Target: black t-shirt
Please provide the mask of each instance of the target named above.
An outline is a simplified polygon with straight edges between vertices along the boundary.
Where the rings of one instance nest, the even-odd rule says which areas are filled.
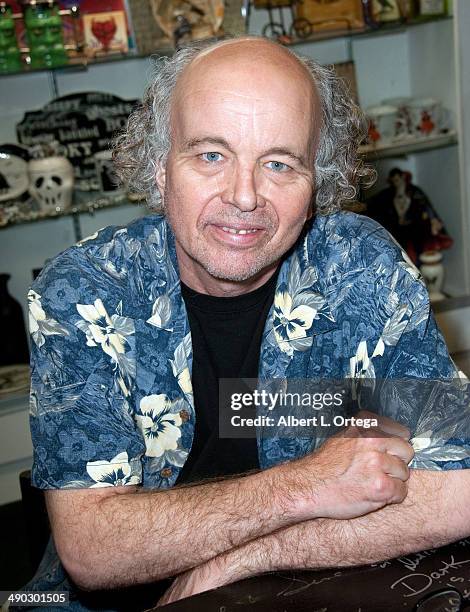
[[[219,378],[256,378],[258,374],[259,357],[262,335],[269,310],[273,302],[278,273],[276,272],[265,284],[251,292],[233,297],[216,297],[198,293],[181,282],[182,295],[187,309],[192,339],[193,355],[192,381],[196,415],[195,436],[190,454],[179,476],[177,484],[197,481],[206,478],[225,476],[245,472],[259,467],[256,439],[220,439],[218,433],[219,411]]]

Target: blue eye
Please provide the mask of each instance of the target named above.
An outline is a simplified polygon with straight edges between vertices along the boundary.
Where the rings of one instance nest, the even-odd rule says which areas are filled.
[[[204,161],[211,162],[215,162],[219,161],[222,156],[220,153],[214,152],[207,152],[209,153],[204,153],[201,155]]]
[[[271,164],[273,165],[269,168],[272,170],[278,173],[286,172],[286,171],[290,170],[290,166],[284,163],[277,161],[269,161],[271,162],[267,162],[267,165]]]

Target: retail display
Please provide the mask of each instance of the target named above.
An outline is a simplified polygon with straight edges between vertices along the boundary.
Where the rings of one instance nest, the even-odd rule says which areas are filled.
[[[447,4],[446,0],[417,0],[416,7],[418,15],[425,17],[436,16],[444,15],[446,12]]]
[[[59,11],[59,7],[57,3],[51,0],[41,2],[41,1],[32,0],[30,1],[24,1],[24,20],[27,36],[31,65],[33,68],[61,66],[67,63],[68,57],[64,47],[62,28],[62,20]]]
[[[284,44],[289,44],[297,40],[307,39],[313,35],[335,30],[340,31],[366,31],[370,29],[377,29],[387,24],[447,15],[447,0],[253,0],[254,7],[258,9],[265,9],[268,14],[268,21],[264,26],[262,31],[263,35],[275,39]]]
[[[397,21],[401,19],[403,15],[400,9],[400,0],[371,0],[371,11],[372,19],[377,23],[383,23]]]
[[[394,139],[396,135],[398,115],[398,109],[392,105],[383,105],[367,108],[366,111],[369,123],[368,135],[370,144],[374,144],[379,141],[382,143],[390,142]]]
[[[94,154],[108,147],[115,134],[125,126],[128,117],[138,100],[124,100],[115,95],[102,92],[84,92],[61,97],[53,100],[44,106],[41,110],[28,112],[17,126],[17,134],[19,142],[30,147],[38,143],[49,143],[56,142],[55,153],[67,157],[74,167],[76,188],[85,191],[100,189]]]
[[[135,43],[130,16],[126,2],[122,0],[80,0],[80,7],[82,34],[84,42],[84,54],[89,59],[112,54],[126,54],[135,50]]]
[[[128,49],[128,42],[126,21],[124,12],[120,11],[113,11],[87,15],[84,15],[83,20],[85,43],[85,51],[88,56],[93,57],[102,54],[108,54],[112,52],[127,53]]]
[[[176,46],[185,41],[207,38],[220,35],[224,14],[224,0],[150,0],[154,18],[166,37],[168,44]]]
[[[0,147],[0,203],[10,200],[22,197],[28,190],[29,181],[28,172],[28,161],[30,156],[28,150],[24,147],[19,146],[15,144],[2,144]]]
[[[313,26],[313,31],[320,31],[336,29],[359,29],[363,28],[365,24],[364,19],[363,4],[361,0],[334,0],[331,2],[325,2],[322,0],[303,0],[303,2],[299,2],[297,8],[297,14],[299,18],[307,19]]]
[[[287,45],[296,39],[306,39],[313,34],[322,31],[346,29],[363,29],[365,24],[363,5],[362,0],[336,0],[326,3],[321,0],[254,0],[255,9],[267,9],[269,20],[262,29],[263,35],[277,40]]]
[[[28,182],[28,160],[19,159],[20,172],[7,173],[11,168],[0,147],[0,226],[63,214],[77,215],[102,198],[104,206],[128,203],[127,194],[117,188],[109,145],[116,132],[124,126],[137,100],[126,100],[100,92],[89,91],[55,99],[39,110],[28,112],[17,126],[18,140],[30,149],[38,142],[57,142],[61,161],[70,160],[76,177],[73,192],[71,175],[65,180],[52,168],[37,168],[44,160],[31,160],[31,187]],[[304,0],[255,0],[255,6],[265,9],[271,20],[265,33],[286,43],[304,40],[319,33],[319,39],[342,35],[352,42],[351,57],[355,57],[362,72],[364,59],[355,55],[356,40],[365,41],[370,37],[362,38],[361,33],[377,27],[377,34],[395,32],[394,22],[424,17],[419,2],[411,0],[363,0],[359,2]],[[422,149],[453,145],[458,140],[452,125],[457,114],[452,97],[446,96],[446,102],[452,109],[452,116],[437,97],[437,90],[431,86],[428,91],[420,82],[413,90],[429,94],[425,97],[374,98],[362,91],[362,99],[377,103],[365,109],[370,120],[369,145],[360,150],[370,159],[397,156],[420,150],[418,142],[428,142]],[[144,21],[160,32],[158,41],[149,39],[148,53],[160,47],[178,46],[188,39],[214,34],[204,30],[202,17],[209,4],[201,4],[204,0],[178,5],[165,24],[162,20],[163,8],[169,6],[161,0],[141,2],[114,0],[93,3],[89,0],[77,0],[81,9],[82,31],[86,40],[89,58],[98,58],[109,53],[125,53],[132,50],[135,25],[138,21],[128,8],[136,4],[149,6]],[[443,264],[441,250],[449,247],[452,242],[444,228],[436,233],[436,222],[429,224],[424,217],[408,231],[415,234],[409,243],[412,259],[423,267],[423,275],[432,267],[428,282],[444,275],[437,268]],[[418,187],[403,173],[404,192],[389,199],[398,217],[413,217],[413,212],[420,204]],[[335,17],[327,24],[317,17],[347,6],[355,7],[350,17]],[[426,28],[446,31],[452,29],[452,22],[444,20],[442,24],[422,25],[408,30],[410,37]],[[345,75],[358,101],[354,73],[354,62],[341,65],[349,73]],[[62,10],[73,4],[72,0],[62,0],[52,3]],[[458,245],[455,224],[451,215],[447,222]],[[310,6],[316,7],[310,18],[299,16]],[[407,92],[409,88],[399,80],[396,93]],[[222,34],[226,26],[224,12],[217,35]],[[407,223],[401,218],[399,231],[405,234]],[[0,20],[0,67],[2,58],[2,33]],[[429,217],[443,223],[434,213],[427,210]],[[17,41],[20,22],[15,21]],[[389,94],[395,87],[381,89]],[[343,32],[350,29],[351,37]],[[64,50],[67,38],[63,38]]]
[[[4,74],[20,70],[22,66],[21,56],[16,36],[15,23],[13,17],[12,8],[5,2],[0,2],[0,74]]]
[[[449,131],[451,127],[450,111],[442,107],[441,102],[431,97],[423,98],[409,98],[404,97],[383,100],[382,104],[365,110],[369,123],[368,142],[373,145],[380,145],[401,142],[418,138],[435,136]]]
[[[68,64],[70,57],[79,53],[81,46],[78,5],[81,0],[64,0],[60,2],[56,0],[9,0],[5,2],[0,0],[0,74],[16,72],[26,69],[54,68]]]
[[[422,253],[432,251],[440,251],[450,248],[454,242],[447,232],[442,221],[434,209],[429,199],[423,191],[411,182],[412,174],[395,167],[390,171],[388,179],[389,187],[381,191],[367,201],[367,214],[383,225],[395,238],[405,250],[413,262],[417,264]]]
[[[407,105],[411,127],[411,132],[420,135],[430,135],[442,132],[449,128],[449,114],[447,110],[443,108],[440,102],[432,97],[411,100]]]
[[[443,257],[441,251],[424,251],[420,256],[420,270],[428,289],[430,301],[433,302],[446,298],[442,291],[445,275],[445,271],[443,263]]]
[[[63,211],[69,209],[72,203],[74,180],[74,169],[72,165],[65,157],[55,156],[51,156],[40,159],[34,159],[29,161],[30,192],[39,203],[42,211]]]

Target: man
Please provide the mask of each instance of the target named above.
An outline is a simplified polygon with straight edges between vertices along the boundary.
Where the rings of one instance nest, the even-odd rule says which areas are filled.
[[[469,534],[469,471],[441,469],[469,467],[469,448],[462,434],[438,442],[439,417],[412,404],[388,412],[405,425],[382,415],[371,435],[358,426],[316,448],[312,439],[259,435],[258,440],[219,440],[217,426],[219,378],[254,377],[265,379],[372,377],[452,378],[456,373],[429,309],[426,291],[415,270],[383,229],[369,219],[338,211],[344,201],[354,198],[359,180],[371,177],[356,155],[363,131],[360,114],[329,71],[262,38],[246,37],[184,49],[162,64],[118,146],[117,163],[123,177],[134,189],[139,188],[166,216],[152,215],[123,228],[105,228],[49,263],[30,293],[32,339],[32,431],[35,448],[33,483],[45,490],[54,541],[34,581],[34,589],[71,591],[76,609],[86,609],[96,592],[103,591],[106,610],[119,608],[110,591],[178,576],[161,601],[165,603],[251,575],[275,569],[363,564],[442,544]],[[417,451],[413,459],[409,428]]]

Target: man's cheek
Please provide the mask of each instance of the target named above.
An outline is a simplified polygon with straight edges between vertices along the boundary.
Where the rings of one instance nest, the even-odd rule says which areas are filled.
[[[261,183],[260,187],[260,191],[263,198],[267,201],[271,202],[276,199],[276,194],[277,190],[274,184],[265,178]]]
[[[213,181],[213,185],[212,188],[214,192],[218,195],[220,195],[224,193],[227,187],[227,183],[229,179],[227,170],[224,172],[218,173],[212,177]]]
[[[223,169],[214,176],[214,195],[216,194],[222,196],[230,202],[232,201],[235,191],[235,184],[237,179],[234,175],[235,171],[233,165],[227,164]],[[260,192],[258,183],[255,183],[255,190],[258,195]]]

